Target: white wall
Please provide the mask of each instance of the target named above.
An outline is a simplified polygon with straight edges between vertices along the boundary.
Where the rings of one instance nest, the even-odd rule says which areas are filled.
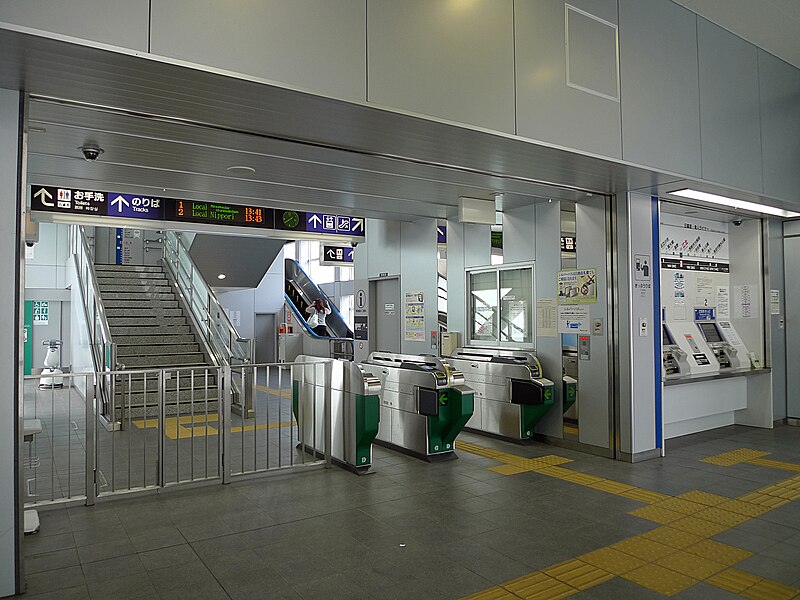
[[[4,284],[0,287],[0,306],[3,312],[0,321],[0,378],[3,400],[0,404],[0,597],[12,595],[19,591],[18,571],[21,567],[18,547],[22,541],[20,522],[19,487],[21,483],[18,471],[19,455],[22,443],[19,400],[19,381],[22,371],[21,359],[22,347],[19,296],[19,228],[18,185],[19,111],[20,95],[16,92],[0,89],[0,203],[6,215],[0,222],[0,276]]]

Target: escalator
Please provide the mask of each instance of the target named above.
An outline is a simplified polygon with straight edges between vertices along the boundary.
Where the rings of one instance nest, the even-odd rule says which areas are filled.
[[[285,300],[288,310],[294,313],[294,317],[303,334],[321,342],[330,340],[330,355],[340,357],[352,357],[353,349],[353,333],[344,320],[335,304],[308,276],[294,259],[285,259]],[[316,298],[320,298],[326,302],[332,311],[326,318],[327,337],[317,335],[308,324],[306,320],[309,315],[306,310]],[[306,350],[304,354],[319,355]]]

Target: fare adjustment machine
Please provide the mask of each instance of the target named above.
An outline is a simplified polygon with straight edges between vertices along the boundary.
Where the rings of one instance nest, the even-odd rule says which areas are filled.
[[[372,444],[378,432],[380,417],[379,402],[380,380],[358,364],[350,361],[336,360],[331,362],[331,451],[333,460],[342,466],[360,473],[366,472],[372,464]],[[293,367],[293,411],[297,423],[309,424],[297,432],[307,450],[318,455],[324,453],[325,433],[324,411],[325,407],[325,362],[316,357],[301,355],[295,361],[304,365]]]
[[[554,383],[543,377],[541,365],[534,353],[527,351],[488,348],[458,348],[447,359],[453,367],[464,373],[465,381],[475,392],[475,413],[467,424],[468,428],[489,433],[516,440],[527,439],[533,437],[534,427],[555,402]],[[576,381],[570,378],[570,382],[564,382],[566,394],[573,402],[576,395]]]
[[[437,357],[408,355],[384,352],[373,352],[362,366],[380,378],[381,387],[380,428],[377,437],[378,442],[427,460],[449,458],[454,457],[455,439],[473,414],[473,390],[464,385],[464,375]]]
[[[697,308],[695,312],[695,322],[703,337],[713,352],[720,366],[720,371],[746,369],[750,368],[749,353],[730,321],[716,321],[714,308]]]

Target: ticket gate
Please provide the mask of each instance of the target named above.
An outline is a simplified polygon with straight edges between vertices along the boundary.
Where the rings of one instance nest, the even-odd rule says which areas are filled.
[[[436,357],[418,356],[384,352],[373,352],[362,366],[366,370],[372,371],[381,381],[380,428],[376,439],[377,443],[394,448],[427,460],[454,458],[455,440],[473,413],[473,390],[464,385],[463,374],[453,368],[446,362]]]
[[[465,427],[516,440],[528,439],[533,436],[535,426],[555,402],[554,383],[543,377],[540,363],[533,352],[506,349],[458,348],[446,360],[455,368],[464,373],[465,382],[475,391],[475,413]]]
[[[360,473],[366,472],[372,466],[372,444],[378,432],[380,416],[379,405],[380,380],[358,364],[350,361],[336,360],[331,362],[315,357],[300,355],[295,361],[304,365],[293,367],[293,413],[298,423],[311,424],[303,427],[301,441],[309,451],[320,455],[324,453],[325,437],[325,424],[324,415],[326,390],[325,379],[325,368],[331,368],[330,400],[331,404],[331,452],[333,460],[342,466]]]

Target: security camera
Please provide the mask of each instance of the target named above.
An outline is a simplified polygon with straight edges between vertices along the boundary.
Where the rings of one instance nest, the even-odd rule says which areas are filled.
[[[734,226],[738,226],[737,227],[742,225],[743,221],[742,219],[734,219],[732,222]]]
[[[88,162],[95,162],[100,155],[105,151],[97,145],[89,143],[82,146],[77,149],[81,150],[84,158]]]
[[[352,248],[356,248],[358,246],[359,242],[355,241],[351,241],[351,246]]]
[[[27,247],[33,247],[35,242],[29,241],[25,243]]]

